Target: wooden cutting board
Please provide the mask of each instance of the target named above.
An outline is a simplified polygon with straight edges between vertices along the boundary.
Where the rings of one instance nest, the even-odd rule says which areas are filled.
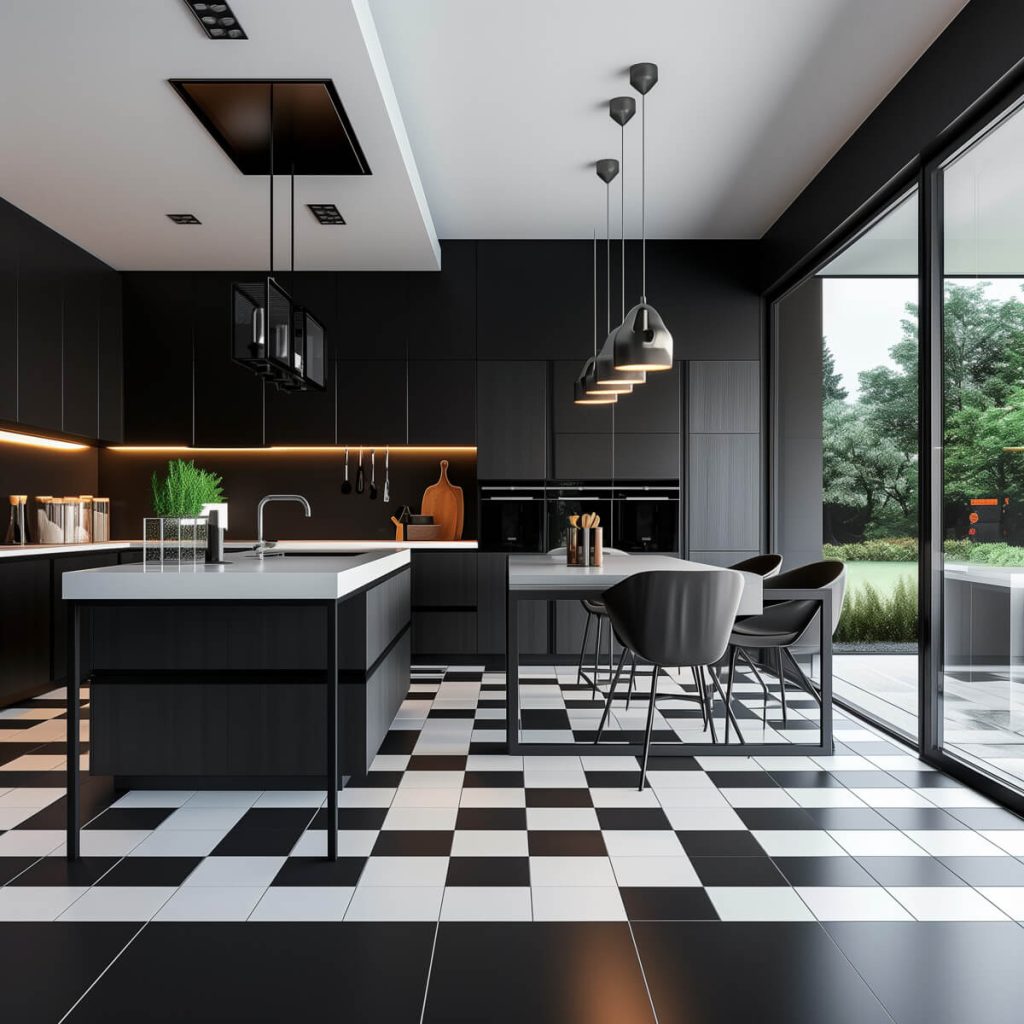
[[[433,516],[434,524],[439,527],[437,540],[460,540],[462,536],[464,515],[464,500],[462,488],[451,484],[448,478],[448,460],[441,460],[440,465],[440,476],[436,483],[425,489],[421,504],[421,514]]]

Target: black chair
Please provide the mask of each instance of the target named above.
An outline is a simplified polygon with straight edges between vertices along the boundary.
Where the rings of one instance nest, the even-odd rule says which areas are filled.
[[[811,600],[784,600],[766,606],[762,614],[743,618],[736,622],[729,641],[730,649],[729,672],[726,693],[731,696],[739,652],[754,649],[774,651],[779,682],[783,724],[787,724],[786,675],[783,660],[784,653],[795,670],[798,685],[812,696],[820,706],[822,697],[800,668],[794,655],[794,650],[817,650],[818,604]],[[781,589],[818,589],[829,588],[832,592],[832,620],[830,625],[833,636],[838,627],[845,589],[845,565],[839,561],[823,561],[805,565],[765,580],[763,585],[765,602],[771,601],[771,591]],[[726,720],[726,741],[730,723]]]
[[[742,560],[728,567],[734,570],[754,574],[764,578],[777,577],[783,563],[783,556],[775,553],[769,553],[755,556]],[[753,661],[744,649],[739,648],[739,653],[761,685],[764,696],[764,716],[767,720],[767,704],[770,693],[769,687],[762,677]]]
[[[733,713],[729,699],[722,689],[715,665],[726,652],[744,584],[741,574],[726,570],[666,570],[636,573],[604,592],[603,603],[610,623],[623,648],[608,696],[595,743],[600,738],[628,652],[653,666],[639,789],[644,788],[657,695],[658,678],[662,665],[692,667],[700,678],[698,699],[707,707],[710,692],[704,672],[706,668],[725,705],[727,723]]]

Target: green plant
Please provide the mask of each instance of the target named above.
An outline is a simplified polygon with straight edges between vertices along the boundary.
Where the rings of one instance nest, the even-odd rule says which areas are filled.
[[[223,501],[222,478],[218,475],[197,467],[193,460],[176,459],[168,461],[166,475],[162,480],[154,471],[151,482],[153,511],[157,516],[166,517],[192,518],[199,515],[204,504],[215,503]]]
[[[902,643],[915,642],[917,638],[918,606],[916,588],[902,577],[889,595],[883,596],[870,584],[866,583],[847,593],[835,640],[844,643]]]
[[[918,558],[918,541],[911,537],[899,537],[864,541],[839,545],[823,544],[823,557],[827,559],[836,559],[846,562],[860,561],[913,562]]]

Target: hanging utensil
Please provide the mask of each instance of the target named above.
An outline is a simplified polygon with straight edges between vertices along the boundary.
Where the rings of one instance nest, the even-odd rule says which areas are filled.
[[[390,503],[390,491],[389,468],[389,446],[387,446],[385,453],[385,477],[383,493],[383,502],[386,504]]]
[[[371,449],[371,476],[369,492],[369,496],[370,500],[376,500],[378,491],[375,481],[375,449]]]
[[[355,488],[356,493],[363,494],[365,487],[365,483],[363,461],[363,451],[361,447],[359,449],[358,464]]]
[[[352,486],[349,477],[349,450],[346,446],[345,451],[344,478],[341,487],[341,493],[344,495],[350,494],[352,490]]]

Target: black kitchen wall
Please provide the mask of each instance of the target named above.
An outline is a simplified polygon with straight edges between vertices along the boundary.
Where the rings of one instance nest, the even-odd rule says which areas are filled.
[[[8,512],[6,498],[11,494],[58,496],[100,495],[98,480],[98,450],[90,447],[79,451],[50,449],[0,442],[0,502],[4,503],[0,515],[0,541],[6,530]]]

